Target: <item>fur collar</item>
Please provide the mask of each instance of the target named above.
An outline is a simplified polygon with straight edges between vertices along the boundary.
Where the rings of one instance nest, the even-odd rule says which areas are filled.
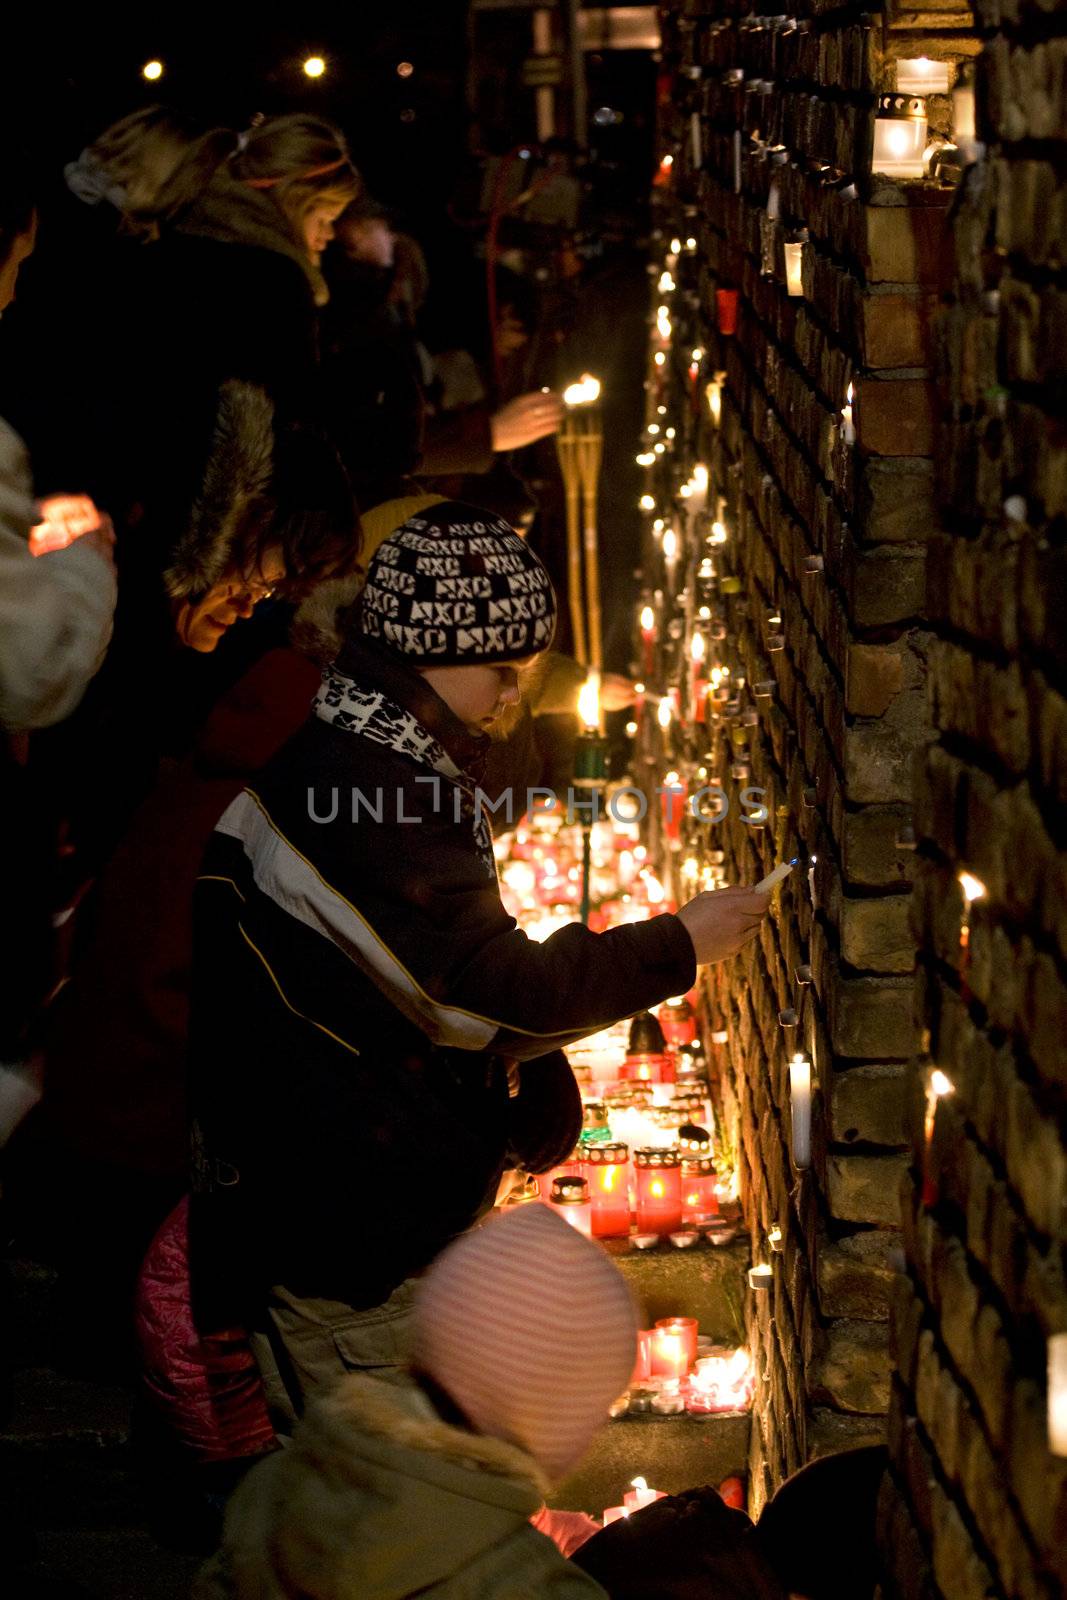
[[[334,1462],[351,1450],[351,1434],[367,1434],[402,1448],[439,1457],[458,1467],[503,1479],[544,1499],[550,1486],[533,1457],[516,1445],[484,1435],[479,1435],[442,1421],[419,1390],[403,1389],[357,1374],[349,1374],[308,1411],[290,1448],[318,1461]]]
[[[265,390],[255,385],[237,379],[225,382],[220,389],[212,438],[200,491],[191,511],[189,524],[178,541],[164,581],[172,599],[202,595],[222,578],[250,521],[271,517],[274,508],[270,495],[273,467],[274,433],[274,407]]]

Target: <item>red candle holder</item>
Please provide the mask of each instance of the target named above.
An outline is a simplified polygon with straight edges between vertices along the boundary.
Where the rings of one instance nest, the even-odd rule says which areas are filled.
[[[660,1053],[637,1053],[626,1057],[620,1069],[620,1081],[641,1082],[652,1084],[674,1083],[676,1079],[675,1059],[667,1052]]]
[[[657,1320],[654,1325],[654,1332],[663,1332],[677,1335],[681,1338],[687,1361],[687,1370],[696,1362],[698,1350],[698,1323],[696,1318],[676,1316]],[[655,1338],[653,1348],[653,1359],[655,1363]]]
[[[736,334],[738,320],[739,290],[727,288],[716,290],[716,299],[718,327],[720,335],[729,336]]]
[[[683,1219],[689,1221],[718,1214],[719,1208],[715,1191],[716,1179],[714,1160],[710,1157],[697,1157],[682,1160],[682,1197]]]
[[[639,1330],[637,1336],[637,1349],[634,1370],[628,1387],[632,1387],[649,1379],[652,1375],[652,1352],[653,1330]]]
[[[550,1198],[553,1184],[558,1177],[584,1177],[582,1163],[583,1153],[579,1146],[570,1159],[547,1172],[536,1177],[540,1198],[547,1203]]]
[[[627,1237],[630,1230],[630,1206],[628,1190],[628,1148],[626,1144],[613,1142],[592,1145],[587,1148],[583,1165],[583,1175],[588,1183],[591,1205],[591,1230],[594,1238]]]
[[[659,1021],[667,1043],[675,1046],[693,1043],[697,1036],[696,1017],[693,1008],[686,998],[682,998],[678,1004],[663,1004],[659,1009]]]
[[[682,1188],[681,1157],[676,1149],[643,1148],[634,1151],[635,1203],[637,1231],[641,1233],[657,1233],[663,1235],[680,1230],[682,1222]]]

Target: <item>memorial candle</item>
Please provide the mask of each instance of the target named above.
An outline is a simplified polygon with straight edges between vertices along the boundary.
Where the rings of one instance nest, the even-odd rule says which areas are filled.
[[[652,1350],[652,1375],[680,1380],[688,1374],[691,1361],[684,1332],[668,1327],[657,1326],[653,1331]]]
[[[628,1190],[628,1147],[625,1143],[607,1142],[591,1146],[586,1150],[583,1168],[590,1195],[592,1236],[596,1238],[627,1237],[630,1229],[630,1208]]]
[[[682,1199],[684,1220],[690,1221],[718,1214],[719,1208],[716,1193],[716,1174],[713,1157],[687,1157],[682,1164]]]
[[[664,1235],[680,1229],[682,1221],[681,1178],[681,1159],[678,1150],[645,1147],[634,1152],[634,1165],[636,1196],[635,1210],[638,1232]]]
[[[654,1331],[653,1354],[653,1371],[656,1371],[656,1355],[655,1332],[678,1336],[682,1339],[688,1369],[697,1360],[698,1342],[698,1320],[691,1317],[672,1317],[656,1320]],[[676,1375],[668,1372],[668,1376]]]
[[[646,1480],[642,1475],[632,1479],[631,1487],[624,1495],[624,1506],[627,1514],[639,1510],[661,1498],[666,1498],[665,1493],[649,1487]]]

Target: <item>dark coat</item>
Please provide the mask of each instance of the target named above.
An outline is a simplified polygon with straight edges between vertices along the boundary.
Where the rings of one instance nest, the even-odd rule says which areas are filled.
[[[503,909],[493,869],[466,818],[453,819],[457,787],[442,779],[437,799],[425,766],[395,749],[314,717],[221,820],[207,855],[194,914],[191,1093],[202,1150],[192,1221],[193,1288],[234,1286],[242,1266],[250,1293],[280,1282],[294,1292],[370,1307],[423,1267],[491,1202],[503,1167],[533,1149],[541,1170],[568,1152],[580,1126],[579,1095],[558,1047],[691,986],[695,970],[692,944],[681,922],[667,915],[597,936],[575,923],[541,944],[530,942]],[[472,772],[484,750],[411,667],[384,654],[350,647],[341,664],[360,684],[413,714],[462,771]],[[519,1076],[557,1074],[556,1095],[533,1094],[530,1126],[524,1094],[509,1098],[508,1060],[522,1063]],[[372,799],[382,790],[382,821],[351,821],[352,788]],[[554,1150],[545,1138],[544,1116],[555,1124]]]

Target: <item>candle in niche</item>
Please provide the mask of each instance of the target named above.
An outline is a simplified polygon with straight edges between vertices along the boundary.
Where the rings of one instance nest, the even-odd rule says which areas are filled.
[[[630,1225],[630,1207],[628,1189],[628,1148],[624,1143],[604,1142],[586,1149],[583,1171],[589,1188],[591,1212],[591,1233],[594,1238],[628,1237]]]
[[[804,246],[802,240],[793,240],[784,242],[784,249],[787,293],[790,297],[803,296],[803,252]]]
[[[897,178],[921,178],[924,173],[923,155],[927,142],[928,123],[924,98],[902,94],[889,94],[880,97],[874,131],[872,169],[874,173]]]
[[[757,1292],[764,1292],[770,1289],[773,1283],[773,1268],[770,1264],[760,1263],[750,1268],[748,1274],[749,1288]]]
[[[854,385],[850,381],[846,393],[846,404],[841,410],[843,443],[847,446],[851,446],[855,444],[856,433],[853,418]]]
[[[806,1170],[811,1165],[811,1127],[812,1081],[811,1062],[798,1052],[793,1056],[789,1070],[791,1118],[791,1148],[793,1164],[799,1170]]]
[[[685,1372],[677,1373],[666,1371],[665,1376],[684,1376],[697,1358],[699,1329],[697,1318],[676,1316],[657,1320],[654,1327],[653,1348],[653,1374],[657,1372],[656,1359],[657,1337],[661,1335],[668,1337],[676,1337],[681,1340],[686,1362]]]
[[[643,1476],[637,1476],[631,1482],[631,1488],[624,1493],[623,1502],[628,1514],[642,1509],[660,1499],[666,1497],[665,1493],[649,1487],[646,1480]]]
[[[950,70],[948,62],[935,60],[925,57],[898,60],[896,66],[896,87],[901,94],[912,96],[924,96],[932,94],[948,94]]]
[[[1047,1351],[1047,1420],[1049,1449],[1057,1457],[1067,1457],[1067,1331],[1049,1336]]]
[[[681,1157],[678,1151],[645,1147],[634,1151],[634,1170],[636,1197],[635,1208],[638,1233],[664,1235],[680,1230],[682,1223]]]
[[[653,1332],[652,1353],[652,1366],[653,1376],[681,1379],[688,1373],[690,1361],[685,1338],[681,1333],[657,1327]]]

